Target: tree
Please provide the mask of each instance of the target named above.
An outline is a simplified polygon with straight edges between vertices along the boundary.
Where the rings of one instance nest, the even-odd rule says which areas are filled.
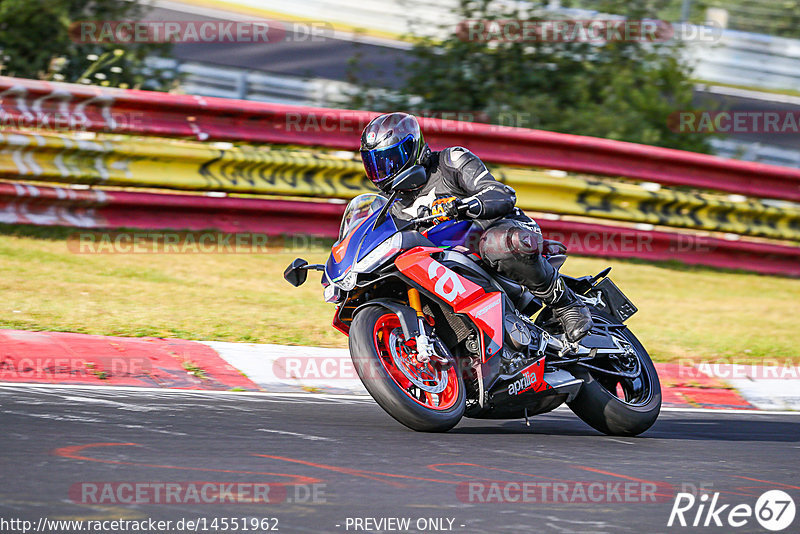
[[[408,77],[397,86],[399,97],[368,89],[356,96],[352,104],[375,109],[405,109],[418,114],[438,114],[446,112],[470,112],[492,123],[534,128],[705,152],[710,152],[707,135],[676,133],[670,129],[670,114],[692,108],[693,85],[690,80],[690,67],[682,58],[680,41],[646,42],[642,40],[612,40],[601,42],[531,39],[474,39],[463,25],[458,28],[442,28],[447,36],[439,40],[415,36],[416,43],[412,51],[413,59],[407,66]],[[483,21],[487,32],[499,27],[490,23],[511,20],[538,22],[555,19],[557,15],[544,9],[547,2],[528,2],[525,9],[489,0],[472,1],[462,0],[459,9],[460,20]],[[592,6],[602,12],[623,14],[630,20],[654,18],[659,2],[644,0],[603,0]]]
[[[167,90],[170,85],[170,73],[146,66],[143,60],[149,55],[169,56],[171,43],[143,43],[131,44],[78,42],[70,32],[72,25],[79,21],[117,21],[138,19],[142,12],[142,6],[136,1],[112,0],[0,0],[0,74],[11,76],[93,84],[115,87],[140,87],[157,90]]]

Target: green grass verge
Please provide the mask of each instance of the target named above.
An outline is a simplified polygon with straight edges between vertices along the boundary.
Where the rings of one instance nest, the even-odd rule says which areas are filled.
[[[281,278],[284,267],[297,255],[314,262],[324,262],[328,250],[319,245],[305,250],[274,249],[265,254],[75,254],[68,250],[65,238],[75,230],[0,225],[0,290],[2,294],[1,328],[62,331],[124,336],[156,336],[192,339],[346,347],[346,338],[330,326],[334,306],[323,302],[316,274],[301,288],[292,288]],[[571,275],[595,274],[607,265],[613,266],[612,277],[641,310],[628,322],[656,360],[734,358],[741,363],[767,360],[800,362],[800,280],[690,267],[679,264],[652,264],[643,262],[571,257],[563,269]]]

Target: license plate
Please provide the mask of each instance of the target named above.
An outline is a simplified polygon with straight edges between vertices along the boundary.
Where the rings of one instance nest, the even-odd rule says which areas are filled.
[[[638,311],[634,305],[614,283],[610,278],[604,278],[589,292],[589,296],[594,297],[600,296],[601,301],[604,306],[598,306],[604,311],[610,314],[621,322],[625,321]]]

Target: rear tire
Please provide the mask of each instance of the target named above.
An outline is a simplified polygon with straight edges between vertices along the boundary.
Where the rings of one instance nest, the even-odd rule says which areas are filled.
[[[396,315],[381,307],[370,306],[357,313],[351,324],[349,339],[349,347],[352,360],[359,377],[369,393],[386,412],[400,423],[416,431],[431,432],[445,432],[454,427],[463,416],[466,404],[463,380],[454,365],[447,372],[447,388],[440,394],[428,394],[412,385],[397,367],[391,357],[386,332],[393,332],[397,335],[400,323]]]
[[[641,366],[643,380],[647,381],[648,392],[646,396],[628,402],[611,392],[612,380],[606,375],[578,366],[570,369],[573,375],[584,380],[584,384],[575,399],[567,405],[580,418],[595,429],[608,435],[625,436],[639,435],[649,429],[656,421],[661,409],[662,397],[659,381],[656,370],[647,352],[638,340],[626,327],[619,333],[633,346]],[[593,319],[598,323],[617,323],[604,315],[594,312]]]

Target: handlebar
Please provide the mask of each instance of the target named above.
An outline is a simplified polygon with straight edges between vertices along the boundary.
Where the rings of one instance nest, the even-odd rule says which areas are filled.
[[[412,224],[417,225],[432,221],[441,218],[443,214],[434,214],[423,217],[419,217],[408,221]],[[447,220],[456,220],[462,216],[466,213],[469,206],[466,204],[460,204],[457,209],[457,215],[453,218]]]
[[[441,218],[442,214],[434,214],[436,215],[431,215],[414,219],[413,218],[410,222],[413,224],[421,224],[427,222],[428,222]]]

